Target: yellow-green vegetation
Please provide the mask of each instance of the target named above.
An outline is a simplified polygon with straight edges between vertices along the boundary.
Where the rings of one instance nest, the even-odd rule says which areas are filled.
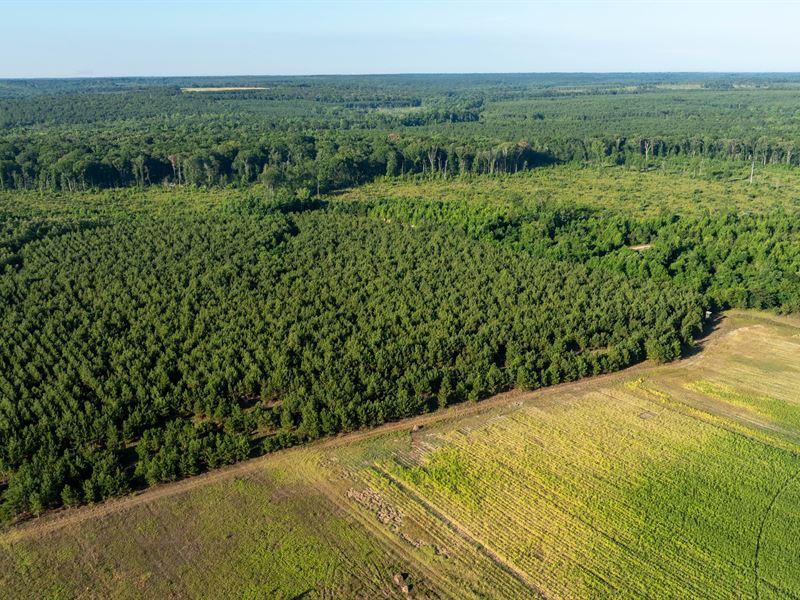
[[[750,409],[760,416],[768,418],[778,423],[782,423],[800,429],[800,406],[795,402],[787,402],[768,396],[743,392],[723,383],[708,381],[699,381],[687,384],[688,388],[712,398],[720,400],[734,407],[741,407]]]
[[[663,212],[683,214],[701,214],[706,211],[725,210],[745,212],[766,212],[777,208],[790,209],[800,207],[800,177],[793,171],[780,166],[760,167],[751,185],[749,180],[750,166],[707,162],[664,164],[663,168],[647,171],[623,167],[578,168],[573,166],[543,168],[497,177],[444,178],[420,180],[408,179],[385,179],[345,191],[339,196],[349,200],[370,201],[386,199],[438,201],[447,200],[513,208],[522,204],[563,203],[595,209],[605,208],[642,216],[657,215]]]
[[[254,598],[327,597],[404,597],[407,592],[414,597],[573,598],[788,598],[800,596],[800,426],[795,413],[800,379],[800,322],[789,317],[733,311],[692,357],[664,366],[643,365],[627,371],[534,392],[513,392],[481,403],[462,405],[418,418],[276,454],[106,504],[51,515],[5,532],[0,538],[0,586],[8,597],[231,597]]]
[[[258,91],[270,89],[263,86],[230,86],[228,87],[187,87],[181,88],[181,92],[214,92],[237,91]]]

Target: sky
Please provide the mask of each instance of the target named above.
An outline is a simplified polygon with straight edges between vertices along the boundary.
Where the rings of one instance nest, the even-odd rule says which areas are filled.
[[[50,77],[208,75],[248,75],[497,72],[784,71],[800,71],[800,0],[771,1],[569,0],[556,1],[376,0],[371,1],[279,0],[0,0],[0,77]]]

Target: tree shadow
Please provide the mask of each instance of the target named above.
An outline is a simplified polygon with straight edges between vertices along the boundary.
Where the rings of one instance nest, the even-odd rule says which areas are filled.
[[[705,350],[708,340],[715,332],[719,330],[726,318],[724,314],[718,313],[713,315],[704,322],[703,328],[699,336],[695,340],[694,345],[686,349],[683,354],[683,358],[687,358],[698,355]]]

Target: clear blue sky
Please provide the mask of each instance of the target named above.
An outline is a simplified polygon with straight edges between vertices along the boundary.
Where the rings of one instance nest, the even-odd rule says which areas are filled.
[[[632,71],[800,71],[800,4],[796,1],[560,1],[383,1],[141,0],[0,0],[0,77],[144,75],[201,75],[438,72]]]

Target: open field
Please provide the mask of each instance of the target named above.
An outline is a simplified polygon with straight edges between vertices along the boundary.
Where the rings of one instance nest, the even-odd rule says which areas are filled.
[[[661,367],[644,365],[615,374],[533,392],[515,392],[277,454],[97,506],[58,512],[8,531],[0,536],[0,588],[13,598],[264,597],[403,597],[405,584],[413,597],[641,597],[662,598],[797,597],[800,593],[800,569],[794,568],[800,547],[800,321],[757,313],[731,312],[691,358]]]
[[[702,215],[706,211],[728,210],[743,213],[759,213],[777,209],[790,211],[800,209],[800,180],[795,172],[779,166],[757,168],[753,183],[749,182],[749,165],[726,165],[709,161],[696,161],[672,165],[667,169],[644,171],[619,167],[585,168],[558,166],[498,177],[413,180],[389,179],[361,186],[342,192],[339,196],[345,200],[369,201],[390,199],[396,200],[453,201],[480,206],[498,206],[510,211],[542,203],[561,203],[593,209],[605,209],[643,216],[654,216],[663,212],[687,215]]]
[[[181,88],[181,92],[208,92],[241,91],[268,90],[268,87],[244,86],[234,86],[232,87],[187,87]]]

